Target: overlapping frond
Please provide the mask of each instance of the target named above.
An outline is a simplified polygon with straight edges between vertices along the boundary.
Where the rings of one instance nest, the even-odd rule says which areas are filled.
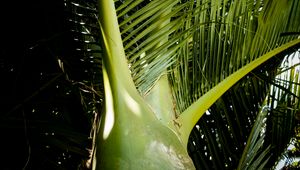
[[[272,147],[273,146],[277,146],[271,148],[271,153],[273,153],[274,160],[268,164],[271,165],[275,162],[276,158],[279,158],[284,150],[287,148],[291,138],[294,134],[294,129],[297,121],[296,116],[297,112],[299,112],[300,107],[299,96],[300,98],[299,85],[300,81],[299,77],[299,73],[300,67],[294,64],[299,63],[299,58],[295,60],[295,58],[299,57],[299,52],[297,52],[295,57],[295,55],[288,56],[285,60],[283,68],[284,71],[279,74],[276,78],[276,84],[280,84],[284,89],[273,85],[268,99],[268,104],[271,108],[270,112],[270,116],[267,123],[267,131],[271,131],[273,133],[267,133],[266,138],[266,143],[270,143]]]
[[[209,2],[195,1],[194,8],[200,7],[204,9],[198,16],[196,15],[187,23],[192,23],[197,26],[197,31],[193,32],[192,39],[186,42],[186,45],[181,47],[179,51],[179,56],[172,73],[171,80],[175,98],[180,105],[178,105],[178,110],[183,111],[192,103],[209,90],[228,76],[255,59],[277,47],[293,39],[297,38],[297,36],[281,36],[281,33],[293,31],[300,31],[297,25],[299,21],[297,9],[299,9],[299,2],[285,1],[227,1],[223,2],[217,1]],[[182,30],[188,29],[183,27]]]
[[[256,122],[252,128],[253,134],[261,133],[259,137],[254,135],[248,141],[244,151],[243,156],[240,161],[240,168],[243,169],[247,168],[272,167],[281,156],[285,149],[287,148],[294,133],[294,129],[296,125],[296,121],[295,117],[297,112],[299,109],[299,67],[295,66],[294,67],[295,61],[299,63],[299,59],[292,61],[296,54],[296,52],[291,55],[287,56],[283,62],[284,64],[281,66],[284,71],[279,73],[275,78],[281,81],[276,81],[273,80],[271,88],[261,112],[258,114]],[[257,128],[257,124],[262,124],[261,128]],[[263,116],[263,120],[259,118]],[[259,158],[262,161],[258,161]]]
[[[170,80],[177,103],[177,109],[182,112],[187,107],[219,82],[237,70],[258,57],[288,41],[297,37],[297,35],[289,36],[281,36],[282,33],[299,31],[298,24],[299,16],[296,11],[299,7],[299,2],[293,1],[280,1],[276,2],[268,1],[212,1],[208,0],[188,1],[176,1],[170,0],[161,2],[157,0],[149,1],[145,0],[133,1],[115,1],[123,43],[133,78],[136,85],[140,92],[145,93],[150,90],[159,77],[169,69],[167,73],[171,72]]]
[[[269,83],[254,75],[267,75],[274,78],[276,69],[280,62],[275,59],[262,67],[255,70],[240,81],[223,95],[206,113],[198,122],[190,136],[189,143],[189,151],[193,160],[205,160],[205,163],[197,164],[197,161],[194,162],[199,170],[206,166],[213,167],[216,169],[233,169],[237,167],[248,139],[250,135],[251,129],[255,123],[257,112],[262,107],[262,103],[265,99],[269,88]],[[218,160],[222,160],[222,163],[218,163]],[[205,131],[211,133],[204,133]]]
[[[175,60],[174,60],[177,55],[176,52],[179,47],[178,42],[186,34],[174,34],[175,31],[180,29],[181,25],[184,24],[183,19],[190,15],[193,11],[184,13],[184,8],[190,8],[190,3],[179,3],[179,1],[170,0],[164,1],[155,0],[153,1],[136,1],[116,2],[117,6],[117,10],[121,34],[122,36],[124,47],[131,71],[132,76],[136,85],[140,92],[145,93],[152,87],[154,83],[167,69]],[[185,30],[185,32],[189,32],[192,30]],[[182,14],[180,18],[178,14]],[[171,37],[172,33],[175,35]]]
[[[280,46],[300,37],[296,32],[300,32],[300,17],[299,12],[300,2],[294,1],[249,0],[245,1],[221,0],[214,1],[210,0],[175,1],[171,0],[164,1],[154,0],[115,1],[123,43],[128,62],[136,86],[142,94],[148,92],[162,74],[168,74],[170,84],[175,101],[174,105],[177,112],[181,113],[193,103],[219,83],[238,70],[254,60]],[[284,57],[276,57],[249,74],[240,81],[225,94],[208,110],[206,115],[199,121],[191,135],[189,145],[189,151],[195,162],[196,167],[203,168],[213,167],[217,169],[236,168],[240,160],[242,166],[244,162],[251,163],[248,158],[241,161],[242,153],[245,148],[246,144],[256,151],[250,158],[253,163],[269,166],[276,156],[269,158],[268,153],[273,152],[274,143],[268,141],[261,144],[265,137],[253,129],[253,135],[249,135],[252,128],[264,127],[268,132],[277,126],[271,126],[269,122],[265,122],[265,116],[271,121],[270,114],[259,116],[259,110],[263,114],[262,107],[271,85],[279,89],[287,95],[296,98],[297,94],[292,94],[291,89],[286,87],[283,83],[287,84],[291,82],[285,78],[278,78],[274,81],[277,69]],[[256,142],[247,143],[249,136]],[[284,147],[285,141],[277,146]],[[280,132],[285,132],[292,129],[288,128]],[[279,137],[282,133],[272,134]],[[277,112],[275,106],[271,112]],[[297,83],[293,82],[294,87]]]
[[[280,62],[279,58],[274,58],[261,67],[252,72],[223,95],[206,113],[198,122],[191,134],[189,142],[189,151],[197,168],[213,167],[216,169],[231,169],[239,167],[238,169],[251,169],[270,168],[273,166],[287,146],[293,134],[295,125],[295,114],[299,108],[299,75],[299,68],[295,62],[291,65],[278,69]],[[284,61],[291,61],[292,56],[288,56]],[[223,160],[221,164],[217,160]]]

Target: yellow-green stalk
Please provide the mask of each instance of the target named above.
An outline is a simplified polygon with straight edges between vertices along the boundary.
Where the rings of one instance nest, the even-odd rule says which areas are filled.
[[[193,164],[187,153],[186,149],[178,139],[175,133],[160,122],[137,91],[132,80],[127,63],[123,47],[119,29],[113,0],[99,0],[100,24],[104,50],[103,65],[103,71],[105,94],[105,110],[101,120],[100,127],[97,135],[93,166],[93,170],[120,169],[130,169],[134,170],[139,169],[157,170],[166,169],[194,169]]]

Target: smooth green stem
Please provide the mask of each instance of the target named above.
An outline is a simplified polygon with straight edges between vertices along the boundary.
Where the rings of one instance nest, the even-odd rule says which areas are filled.
[[[279,54],[288,49],[300,45],[300,39],[296,39],[277,48],[273,50],[253,61],[240,69],[225,79],[201,97],[189,107],[178,117],[177,121],[180,126],[177,127],[183,143],[187,146],[189,136],[191,131],[198,121],[202,116],[213,104],[218,99],[229,89],[237,82],[253,70],[261,65],[271,58]]]
[[[195,169],[193,163],[184,147],[174,132],[162,124],[156,117],[143,98],[139,94],[133,82],[127,63],[120,32],[113,0],[99,0],[99,8],[100,24],[104,51],[103,64],[103,71],[105,94],[105,105],[103,113],[101,117],[100,126],[97,133],[95,151],[93,157],[93,170],[120,169],[146,169],[150,170],[171,169]]]
[[[109,76],[109,81],[111,81],[111,84],[117,84],[118,86],[122,85],[127,90],[135,95],[138,95],[138,93],[133,82],[128,66],[124,50],[120,32],[116,14],[115,10],[114,1],[112,0],[99,0],[99,14],[100,26],[103,39],[104,53],[106,55],[103,59],[104,64],[106,67],[107,71],[110,75]]]

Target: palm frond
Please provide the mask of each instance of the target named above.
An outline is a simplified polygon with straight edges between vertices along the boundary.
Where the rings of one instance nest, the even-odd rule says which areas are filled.
[[[293,133],[293,127],[295,126],[293,113],[297,111],[299,104],[294,104],[299,99],[290,94],[293,93],[299,96],[298,88],[298,73],[292,69],[284,77],[281,70],[286,68],[277,69],[281,61],[274,58],[261,67],[255,70],[240,81],[221,97],[206,113],[199,121],[191,133],[188,146],[190,155],[192,157],[197,168],[200,169],[207,167],[213,167],[216,169],[235,169],[240,161],[240,169],[251,168],[268,168],[272,167],[286,147]],[[283,79],[282,86],[284,83],[285,90],[274,85],[270,88],[273,83],[259,77],[265,76],[270,80],[275,78],[278,74],[282,75],[276,79]],[[213,135],[209,135],[204,131],[212,131]],[[218,160],[223,160],[221,164],[217,163]],[[258,114],[259,109],[265,111]],[[276,107],[272,106],[274,103],[278,103]],[[295,105],[286,104],[291,102]],[[288,85],[287,82],[293,82]],[[198,161],[202,161],[200,165]]]
[[[219,2],[219,1],[204,4],[200,2],[195,3],[194,7],[201,6],[208,6],[204,11],[193,17],[191,21],[186,20],[186,22],[193,23],[198,26],[196,31],[192,33],[192,41],[188,41],[186,47],[181,47],[179,51],[180,55],[173,69],[172,75],[170,79],[177,103],[181,103],[177,109],[182,112],[184,110],[196,100],[210,89],[243,66],[273,49],[293,39],[297,38],[297,36],[282,37],[279,35],[287,30],[295,30],[299,29],[295,24],[299,21],[289,19],[298,17],[296,9],[300,7],[298,2],[245,1],[238,2],[234,1]],[[204,23],[206,24],[203,26],[199,24]],[[186,28],[181,29],[186,31]]]
[[[136,86],[143,95],[151,89],[162,74],[169,73],[169,80],[175,100],[176,112],[181,113],[219,83],[243,67],[267,53],[298,38],[298,34],[283,34],[289,32],[299,32],[300,17],[298,12],[300,8],[300,3],[296,1],[273,1],[269,0],[261,1],[250,0],[244,1],[213,1],[207,0],[185,1],[167,1],[161,2],[157,0],[148,1],[144,0],[115,1],[121,34],[126,55],[133,79]],[[274,59],[268,60],[265,65],[248,74],[216,102],[207,112],[203,119],[199,121],[190,138],[189,146],[192,157],[201,161],[201,165],[195,162],[201,168],[213,167],[220,169],[233,168],[237,166],[252,128],[263,103],[272,83],[283,90],[287,87],[283,84],[273,81],[279,64],[283,60],[282,56],[275,56]],[[268,161],[273,159],[265,157],[267,152],[259,152],[263,154],[250,158],[261,163],[257,167],[270,165]],[[289,80],[282,78],[286,85]],[[257,150],[265,146],[256,146]],[[283,91],[290,92],[291,88]],[[259,138],[260,134],[255,136]],[[221,164],[220,160],[224,160]]]
[[[260,166],[264,167],[265,165],[268,161],[270,157],[266,156],[269,154],[271,146],[267,146],[269,147],[263,148],[265,136],[266,120],[267,115],[269,111],[267,107],[263,107],[261,111],[258,113],[257,117],[253,126],[246,145],[242,155],[237,169],[256,169]]]
[[[272,84],[270,92],[267,97],[265,105],[263,107],[265,111],[264,115],[260,112],[257,117],[257,119],[252,129],[253,136],[250,135],[251,138],[249,138],[243,154],[244,155],[240,161],[239,169],[246,169],[248,168],[253,169],[257,169],[259,165],[263,168],[269,168],[273,167],[276,162],[281,156],[284,151],[288,146],[291,140],[294,135],[294,129],[296,125],[295,118],[295,114],[299,109],[299,99],[297,96],[299,93],[298,89],[300,87],[293,84],[299,82],[298,73],[299,75],[299,67],[297,67],[298,70],[296,74],[294,69],[288,70],[284,73],[280,72],[276,77],[284,78],[285,82],[295,82],[284,85],[285,89],[281,86],[279,86]],[[288,62],[292,58],[289,54],[282,63]],[[265,124],[260,128],[256,127],[257,124]],[[248,141],[253,138],[256,141],[262,141],[258,142]],[[265,161],[263,166],[261,165],[264,157]],[[252,164],[253,159],[257,159],[253,162]],[[264,119],[260,119],[261,116]],[[256,135],[260,133],[260,136]],[[247,160],[248,157],[251,160]],[[259,158],[263,158],[258,161]]]
[[[185,34],[177,35],[171,38],[169,36],[179,29],[183,22],[178,18],[178,14],[182,12],[184,8],[188,8],[189,3],[181,4],[176,1],[170,0],[162,2],[156,0],[154,1],[127,1],[123,4],[117,3],[115,4],[120,4],[117,8],[119,23],[125,51],[129,64],[133,78],[137,87],[142,93],[146,93],[152,87],[154,83],[161,75],[173,62],[174,58],[176,55],[175,53],[179,46],[177,44],[179,40]],[[190,15],[190,13],[181,13],[185,16]],[[186,30],[187,33],[190,30]],[[168,40],[163,43],[164,40]]]
[[[299,96],[299,67],[291,67],[291,69],[284,72],[278,75],[277,78],[286,80],[277,83],[280,84],[290,91],[289,93],[284,90],[275,86],[272,86],[268,99],[268,105],[271,107],[270,116],[267,123],[267,130],[273,133],[267,133],[266,138],[266,142],[271,144],[272,148],[271,149],[272,154],[273,152],[272,158],[268,164],[270,166],[274,164],[275,162],[281,155],[288,146],[290,140],[294,134],[294,129],[296,125],[296,114],[300,108],[299,107],[299,98],[294,95]],[[285,63],[291,61],[292,55],[285,58]],[[295,82],[291,83],[286,84],[286,82]]]
[[[213,167],[216,169],[233,169],[237,167],[252,128],[255,122],[257,111],[262,107],[261,103],[265,100],[270,84],[267,82],[253,75],[253,73],[267,75],[271,77],[275,77],[274,69],[281,63],[278,61],[273,59],[265,65],[255,70],[240,81],[224,94],[221,98],[217,100],[215,104],[211,106],[203,117],[198,121],[191,134],[189,140],[188,148],[190,155],[195,161],[195,165],[197,165],[196,157],[203,159],[207,162],[196,167],[199,169],[205,168],[203,166]],[[207,135],[202,131],[212,131],[212,135],[208,139]],[[210,145],[218,146],[213,150],[210,149]],[[222,164],[216,162],[217,160],[221,160]],[[195,138],[196,135],[201,136],[201,138]]]

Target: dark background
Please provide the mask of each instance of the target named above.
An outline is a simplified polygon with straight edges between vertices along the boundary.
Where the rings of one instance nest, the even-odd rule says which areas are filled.
[[[68,21],[71,13],[62,0],[30,0],[28,1],[11,1],[1,2],[0,9],[1,34],[0,38],[1,42],[0,53],[0,120],[0,151],[1,155],[0,164],[0,170],[39,169],[76,169],[80,167],[84,170],[84,160],[87,160],[89,156],[88,149],[91,149],[91,141],[89,137],[91,128],[91,119],[84,111],[82,105],[82,96],[78,88],[74,82],[81,82],[87,75],[91,71],[85,69],[91,66],[79,63],[80,57],[84,57],[84,53],[78,53],[77,48],[70,30],[72,26]],[[58,59],[65,61],[65,65],[69,70],[70,75],[68,78],[58,64]]]

